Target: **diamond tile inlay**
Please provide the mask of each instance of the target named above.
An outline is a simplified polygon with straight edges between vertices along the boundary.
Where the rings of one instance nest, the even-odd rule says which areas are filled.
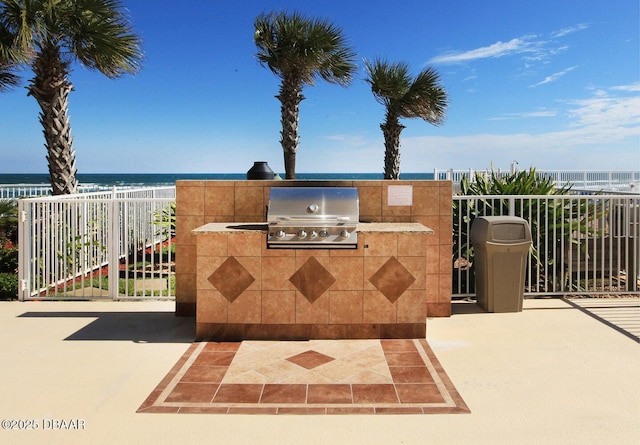
[[[311,303],[315,302],[337,279],[314,257],[311,257],[291,276],[290,281],[307,299]]]
[[[286,359],[288,361],[296,364],[310,370],[329,362],[336,360],[333,358],[313,350],[309,350],[302,353],[293,356]]]
[[[208,278],[209,282],[215,286],[228,301],[232,302],[256,280],[235,257],[231,256]]]
[[[369,280],[392,304],[415,282],[415,278],[395,257],[391,257]]]

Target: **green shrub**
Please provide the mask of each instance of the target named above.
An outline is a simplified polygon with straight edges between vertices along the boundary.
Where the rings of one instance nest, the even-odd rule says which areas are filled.
[[[16,273],[18,266],[18,248],[0,248],[0,273],[4,272],[7,273]]]
[[[18,293],[18,276],[14,273],[0,273],[0,300],[8,300],[17,299]]]
[[[8,241],[13,244],[17,244],[18,232],[18,204],[16,200],[6,199],[0,199],[0,247],[4,241]]]
[[[158,212],[154,214],[154,224],[160,228],[159,233],[166,238],[175,236],[175,214],[176,206],[175,202],[173,202]]]

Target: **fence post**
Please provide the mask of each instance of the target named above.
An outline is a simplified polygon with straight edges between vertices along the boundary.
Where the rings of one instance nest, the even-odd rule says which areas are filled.
[[[119,288],[119,256],[120,226],[119,203],[117,199],[117,190],[114,185],[112,192],[111,199],[108,208],[109,227],[108,242],[108,278],[109,294],[114,300],[118,300]]]
[[[30,208],[24,199],[18,199],[18,216],[19,218],[18,231],[18,297],[19,301],[24,301],[30,297],[30,262],[31,241],[30,224],[31,219],[26,209]]]
[[[608,176],[608,190],[611,190],[613,185],[613,175],[611,171],[609,171]]]

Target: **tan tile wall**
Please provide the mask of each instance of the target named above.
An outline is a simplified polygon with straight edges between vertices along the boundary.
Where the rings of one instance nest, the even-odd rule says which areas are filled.
[[[197,277],[197,248],[196,237],[190,231],[209,222],[265,222],[270,188],[274,186],[334,186],[357,187],[359,191],[360,207],[360,217],[375,222],[418,222],[434,230],[434,234],[427,237],[426,268],[427,310],[429,316],[449,316],[451,312],[452,273],[451,262],[452,240],[452,183],[447,181],[226,181],[182,181],[176,182],[176,315],[194,315],[196,311]],[[388,206],[388,186],[409,185],[413,186],[413,206]]]

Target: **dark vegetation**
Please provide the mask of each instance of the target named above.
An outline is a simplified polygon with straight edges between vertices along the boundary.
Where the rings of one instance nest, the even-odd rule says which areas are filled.
[[[16,299],[18,291],[18,280],[17,276],[18,262],[18,249],[17,245],[18,237],[18,209],[16,200],[0,200],[0,300]]]

